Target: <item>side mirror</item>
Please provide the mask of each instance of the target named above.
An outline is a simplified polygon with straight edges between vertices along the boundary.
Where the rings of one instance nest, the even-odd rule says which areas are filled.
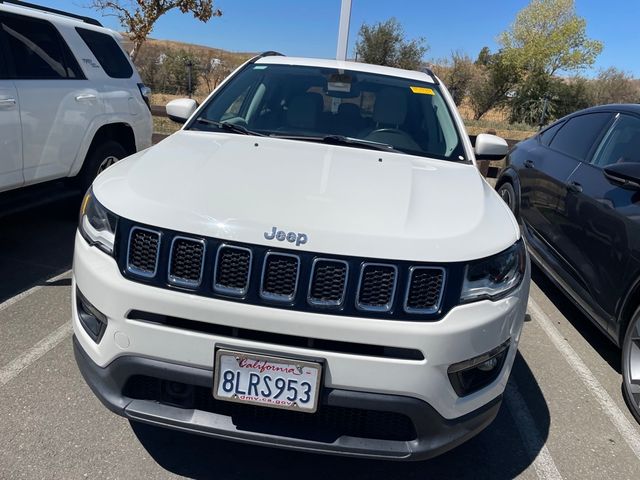
[[[494,135],[482,133],[477,135],[475,143],[475,155],[477,160],[499,160],[506,156],[508,152],[508,143],[502,138]]]
[[[640,190],[640,163],[632,162],[626,163],[619,163],[608,165],[603,169],[604,174],[608,181],[617,186],[628,189],[635,190]]]
[[[170,101],[166,106],[166,113],[171,120],[177,123],[183,124],[188,120],[198,107],[198,103],[192,99],[183,98]]]

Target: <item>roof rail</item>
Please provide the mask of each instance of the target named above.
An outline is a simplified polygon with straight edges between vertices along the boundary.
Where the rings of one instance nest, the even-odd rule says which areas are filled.
[[[437,76],[434,73],[430,68],[425,66],[425,67],[422,68],[422,72],[427,74],[433,78],[435,84],[438,85],[439,83]]]
[[[259,54],[250,59],[250,63],[254,63],[259,59],[264,57],[273,56],[284,56],[282,53],[274,51],[266,51],[264,52]]]
[[[88,17],[74,14],[60,10],[44,6],[34,4],[26,2],[15,0],[0,0],[0,4],[10,4],[18,6],[23,7],[39,10],[44,12],[51,13],[68,17],[83,21],[85,23],[97,26],[102,27],[102,25],[98,20]]]

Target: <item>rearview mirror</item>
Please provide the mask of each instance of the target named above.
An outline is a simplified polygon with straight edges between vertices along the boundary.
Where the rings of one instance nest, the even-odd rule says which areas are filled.
[[[508,152],[508,144],[504,139],[495,135],[487,134],[477,134],[475,145],[475,155],[477,160],[499,160],[506,156]]]
[[[603,169],[605,177],[612,183],[623,188],[635,190],[640,190],[640,163],[632,162],[626,163],[619,163],[608,165]]]
[[[198,104],[194,99],[183,98],[170,101],[166,106],[166,113],[171,120],[177,123],[183,124],[188,120],[198,107]]]

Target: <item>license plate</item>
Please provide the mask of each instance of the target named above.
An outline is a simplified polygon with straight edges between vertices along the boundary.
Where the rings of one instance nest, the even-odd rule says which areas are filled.
[[[317,363],[220,349],[215,354],[213,395],[215,399],[311,413],[316,412],[322,367]]]

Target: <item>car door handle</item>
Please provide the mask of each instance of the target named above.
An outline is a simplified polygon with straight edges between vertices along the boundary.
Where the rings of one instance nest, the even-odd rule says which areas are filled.
[[[75,97],[75,100],[79,102],[88,102],[92,101],[96,99],[96,95],[92,94],[80,94]]]
[[[574,193],[582,193],[583,189],[582,185],[578,182],[572,181],[573,182],[569,182],[566,186],[568,190]]]
[[[7,109],[14,107],[17,104],[16,99],[12,98],[7,98],[3,99],[0,99],[0,108]]]
[[[524,166],[527,168],[534,168],[535,164],[532,160],[525,160],[524,162]]]

